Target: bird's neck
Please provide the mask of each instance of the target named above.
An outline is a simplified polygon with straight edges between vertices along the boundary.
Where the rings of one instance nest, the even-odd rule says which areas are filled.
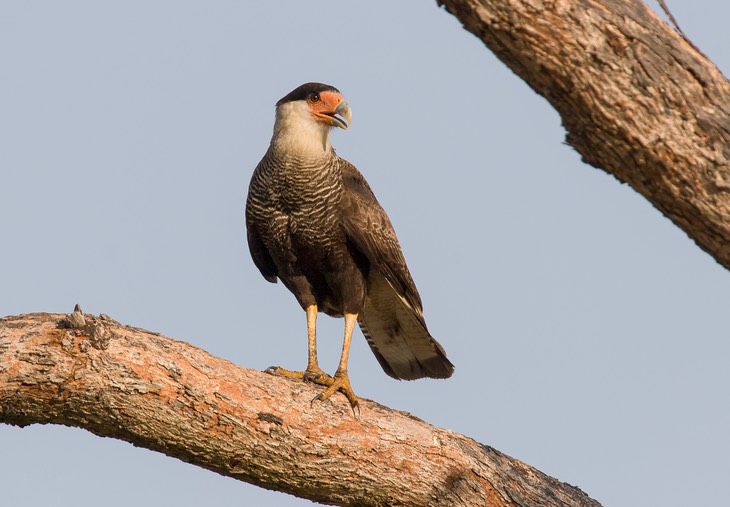
[[[298,158],[312,159],[329,156],[332,151],[330,140],[330,127],[322,124],[304,116],[307,112],[290,110],[286,104],[278,109],[271,144],[271,148],[278,153]]]

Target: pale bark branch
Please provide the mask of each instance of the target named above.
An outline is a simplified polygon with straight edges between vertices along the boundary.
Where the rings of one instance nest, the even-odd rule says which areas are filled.
[[[632,186],[726,268],[730,268],[730,84],[718,69],[686,40],[669,27],[639,0],[439,0],[467,29],[478,37],[512,70],[556,108],[567,131],[567,142],[581,154],[584,161],[609,173]]]
[[[121,439],[233,478],[328,504],[355,506],[599,506],[578,488],[562,483],[517,460],[459,434],[433,426],[406,413],[395,411],[368,400],[361,400],[362,416],[355,418],[343,396],[310,406],[310,401],[322,388],[240,367],[210,355],[197,347],[137,328],[122,325],[105,316],[97,318],[77,312],[69,315],[30,314],[0,318],[0,422],[21,425],[54,423],[83,428],[97,435]]]

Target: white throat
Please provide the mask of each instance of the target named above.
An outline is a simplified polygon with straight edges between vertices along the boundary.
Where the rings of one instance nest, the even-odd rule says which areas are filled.
[[[285,103],[277,107],[274,131],[271,143],[272,147],[285,153],[295,154],[301,156],[320,156],[329,152],[331,148],[329,136],[331,127],[315,120],[308,105],[303,101],[295,101]]]

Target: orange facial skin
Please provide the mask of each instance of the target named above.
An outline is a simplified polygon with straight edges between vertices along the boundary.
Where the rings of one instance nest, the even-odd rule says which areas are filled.
[[[312,94],[306,99],[314,117],[318,120],[332,127],[348,128],[348,123],[351,118],[349,105],[344,100],[340,93],[328,91]],[[344,117],[348,121],[345,121],[337,115]]]

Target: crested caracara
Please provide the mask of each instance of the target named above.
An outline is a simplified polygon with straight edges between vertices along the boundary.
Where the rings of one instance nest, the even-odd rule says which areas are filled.
[[[354,166],[336,154],[330,143],[330,131],[334,126],[347,130],[351,117],[350,107],[335,87],[318,83],[308,83],[298,87],[277,102],[273,136],[267,151],[253,173],[246,205],[247,240],[254,262],[266,280],[273,282],[280,280],[294,295],[307,315],[309,354],[306,370],[299,373],[272,366],[267,371],[289,377],[308,380],[327,387],[315,400],[325,400],[339,390],[345,395],[354,411],[358,403],[349,381],[347,366],[352,333],[357,322],[384,372],[397,379],[450,378],[454,368],[440,344],[430,335],[423,316],[421,299],[408,269],[391,222],[362,175]],[[325,373],[317,363],[315,324],[318,311],[345,319],[343,354],[334,377]]]

